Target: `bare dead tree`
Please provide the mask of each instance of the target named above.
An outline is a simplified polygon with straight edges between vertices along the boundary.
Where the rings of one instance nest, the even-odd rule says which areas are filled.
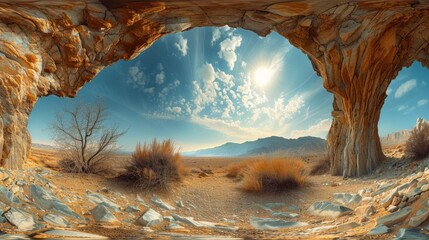
[[[53,138],[57,146],[60,147],[63,158],[63,168],[68,171],[75,172],[93,173],[97,171],[97,167],[103,162],[109,159],[117,150],[117,141],[126,131],[120,131],[117,125],[111,126],[106,126],[105,122],[108,116],[105,106],[100,102],[93,104],[84,104],[81,102],[75,105],[72,109],[66,108],[62,111],[56,113],[56,121],[51,123],[50,128]]]

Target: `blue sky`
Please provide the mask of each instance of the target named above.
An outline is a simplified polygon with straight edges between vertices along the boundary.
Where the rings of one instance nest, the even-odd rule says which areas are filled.
[[[144,142],[154,138],[163,139],[172,138],[183,152],[219,145],[228,142],[241,142],[274,135],[290,138],[311,135],[325,138],[331,122],[332,95],[323,88],[321,78],[316,75],[307,56],[278,34],[273,33],[264,38],[246,30],[223,27],[221,28],[197,28],[186,32],[169,35],[162,38],[132,61],[121,61],[104,69],[97,77],[80,91],[75,99],[65,99],[52,96],[39,99],[30,117],[28,127],[34,143],[50,143],[51,136],[47,130],[49,122],[53,120],[56,112],[67,106],[72,106],[78,101],[93,102],[100,98],[104,101],[111,115],[110,121],[129,131],[120,139],[120,145],[126,150],[132,150],[137,142]],[[409,68],[404,68],[390,86],[379,124],[380,135],[412,127],[419,116],[429,119],[428,89],[427,82],[429,71],[416,62]]]

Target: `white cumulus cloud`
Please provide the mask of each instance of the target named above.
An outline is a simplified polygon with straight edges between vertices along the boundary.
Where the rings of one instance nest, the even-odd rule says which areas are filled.
[[[165,77],[164,68],[162,64],[158,64],[158,68],[159,72],[160,73],[156,74],[155,78],[155,82],[160,85],[164,83]]]
[[[231,71],[232,69],[233,71],[237,57],[236,50],[241,44],[242,38],[239,34],[238,36],[232,36],[226,39],[220,43],[220,51],[218,52],[218,56],[226,61]]]
[[[213,47],[213,45],[216,41],[220,39],[221,35],[221,32],[219,28],[214,28],[212,34],[211,44]]]
[[[177,41],[174,45],[177,49],[178,49],[181,54],[181,56],[185,56],[187,55],[188,47],[187,42],[188,44],[188,40],[181,35],[179,35],[178,43]]]
[[[396,97],[394,98],[399,98],[401,97],[413,89],[417,86],[417,83],[415,79],[411,79],[400,85],[396,91],[394,96]]]
[[[128,75],[127,84],[131,85],[133,88],[144,87],[146,84],[148,80],[147,76],[146,75],[140,67],[140,62],[137,62],[137,64],[133,66],[131,66],[128,70]]]
[[[422,99],[417,102],[417,103],[419,107],[422,106],[426,105],[428,102],[428,100],[426,99]]]

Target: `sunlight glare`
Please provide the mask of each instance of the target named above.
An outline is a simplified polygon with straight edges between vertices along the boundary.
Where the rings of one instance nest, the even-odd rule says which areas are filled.
[[[273,75],[273,71],[269,68],[265,67],[260,67],[256,69],[253,74],[253,80],[257,87],[258,86],[259,88],[263,88],[265,87],[269,84],[271,80]]]

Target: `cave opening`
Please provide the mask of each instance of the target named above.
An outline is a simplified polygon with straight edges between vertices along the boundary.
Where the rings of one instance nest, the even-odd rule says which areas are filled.
[[[102,99],[111,114],[108,121],[128,130],[119,142],[123,152],[132,153],[137,142],[150,142],[153,138],[174,140],[182,152],[192,154],[196,150],[213,147],[229,142],[240,143],[275,136],[289,138],[313,136],[325,139],[331,122],[331,109],[332,95],[323,88],[321,78],[317,76],[307,56],[288,42],[285,38],[274,32],[266,37],[261,37],[250,31],[225,26],[196,28],[186,32],[167,35],[160,39],[134,59],[130,61],[120,61],[104,69],[72,99],[64,99],[53,96],[44,97],[38,100],[29,118],[28,128],[34,143],[52,144],[48,129],[49,123],[54,120],[56,112],[67,106],[73,106],[78,102],[91,103]]]

